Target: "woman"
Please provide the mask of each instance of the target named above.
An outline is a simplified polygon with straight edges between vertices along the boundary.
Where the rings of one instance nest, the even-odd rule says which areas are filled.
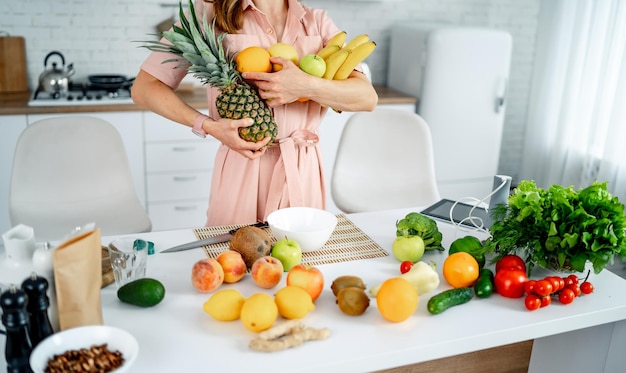
[[[134,101],[167,118],[193,128],[198,132],[212,136],[222,143],[215,160],[206,226],[248,223],[263,220],[275,209],[292,206],[308,206],[324,209],[326,204],[324,171],[316,133],[328,107],[343,111],[372,111],[377,103],[377,95],[372,85],[362,73],[354,70],[348,79],[340,81],[325,80],[305,73],[289,60],[274,56],[271,62],[284,66],[280,71],[273,73],[244,73],[243,77],[258,88],[261,96],[272,109],[278,126],[278,136],[272,145],[268,138],[256,143],[242,140],[238,134],[238,128],[250,125],[249,119],[233,120],[219,118],[215,105],[216,89],[208,87],[209,117],[204,116],[180,99],[174,91],[187,72],[183,69],[173,69],[173,64],[161,63],[172,56],[154,51],[142,65],[133,85],[132,96]],[[253,45],[265,48],[277,42],[292,44],[302,56],[319,51],[330,38],[340,31],[324,10],[310,8],[295,0],[196,0],[196,11],[200,20],[206,14],[208,20],[215,19],[217,27],[228,34],[224,40],[224,48],[233,53]]]

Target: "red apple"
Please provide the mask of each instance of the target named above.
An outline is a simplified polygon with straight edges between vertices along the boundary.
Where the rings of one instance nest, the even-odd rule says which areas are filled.
[[[298,264],[289,270],[286,281],[287,286],[293,285],[294,286],[298,286],[305,289],[310,294],[313,301],[316,301],[323,289],[324,283],[323,273],[315,267],[304,264]]]
[[[206,258],[198,261],[193,265],[191,278],[193,287],[202,292],[210,292],[218,288],[224,282],[224,272],[221,266],[217,260],[212,258]]]
[[[247,268],[244,260],[239,252],[232,250],[228,250],[219,254],[216,259],[222,267],[224,272],[224,283],[233,283],[237,282],[243,278],[247,272]]]
[[[281,261],[271,256],[264,256],[257,259],[253,264],[251,270],[251,276],[256,285],[262,288],[269,289],[275,287],[281,280],[283,272],[283,267]]]

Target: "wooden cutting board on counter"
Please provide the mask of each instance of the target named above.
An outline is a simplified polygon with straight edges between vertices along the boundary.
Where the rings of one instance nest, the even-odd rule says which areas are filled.
[[[25,45],[25,41],[23,37],[5,36],[0,36],[0,93],[17,92],[23,92],[28,91],[27,71]]]

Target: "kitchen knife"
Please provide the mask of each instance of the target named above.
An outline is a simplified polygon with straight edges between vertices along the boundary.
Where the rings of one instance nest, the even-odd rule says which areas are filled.
[[[226,233],[200,240],[194,241],[184,244],[169,248],[165,250],[161,251],[161,253],[169,253],[178,252],[200,247],[207,245],[218,243],[226,242],[231,240],[234,234],[239,228],[235,228]],[[259,222],[250,226],[261,228],[266,228],[269,226],[267,222]]]

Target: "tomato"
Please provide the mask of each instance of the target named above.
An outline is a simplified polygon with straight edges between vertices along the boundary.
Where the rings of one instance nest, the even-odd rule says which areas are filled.
[[[541,303],[541,307],[545,307],[551,304],[551,301],[552,299],[550,295],[546,296],[542,296],[540,299]]]
[[[541,307],[541,299],[536,295],[534,294],[530,294],[526,296],[525,301],[525,307],[530,311],[536,310],[537,309]]]
[[[552,292],[557,292],[563,289],[564,287],[564,281],[563,279],[557,276],[549,276],[544,279],[550,282],[552,286]],[[563,287],[561,287],[561,280],[563,283]]]
[[[526,294],[533,294],[534,292],[534,287],[536,283],[536,280],[529,280],[525,283],[524,290]]]
[[[502,269],[496,273],[494,281],[495,290],[499,294],[505,297],[512,298],[520,298],[524,295],[525,289],[525,284],[528,280],[525,271],[513,268],[509,268],[507,269]]]
[[[575,297],[574,291],[569,288],[567,288],[562,290],[559,294],[559,301],[563,304],[568,304],[572,303]]]
[[[403,274],[409,272],[413,265],[413,262],[409,261],[403,261],[400,266],[400,272]]]
[[[543,279],[544,280],[538,280],[535,284],[534,289],[534,293],[542,297],[549,296],[553,291],[552,283],[547,280]]]
[[[442,272],[444,278],[453,288],[459,288],[472,286],[479,276],[479,265],[475,258],[471,254],[464,252],[457,252],[452,254],[451,254],[444,260]]]
[[[582,292],[582,291],[579,285],[578,284],[574,284],[568,287],[567,288],[567,289],[571,289],[574,293],[576,297],[580,296]]]
[[[594,288],[593,286],[590,282],[586,281],[580,285],[580,288],[583,294],[589,294],[593,292]]]
[[[572,278],[568,277],[565,277],[563,278],[565,286],[563,287],[568,287],[577,282],[577,279],[575,282]]]
[[[575,274],[572,274],[567,277],[575,284],[577,284],[579,279],[578,278]]]
[[[524,272],[526,272],[526,267],[525,263],[522,258],[516,255],[504,255],[496,264],[496,273],[505,268],[511,268],[511,267],[519,269]]]

